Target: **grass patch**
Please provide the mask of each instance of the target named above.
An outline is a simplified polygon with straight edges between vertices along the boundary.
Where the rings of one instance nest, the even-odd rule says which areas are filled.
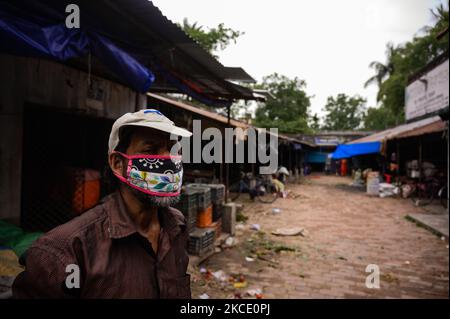
[[[236,221],[239,222],[246,222],[248,220],[248,216],[247,216],[242,212],[237,212],[236,217]]]

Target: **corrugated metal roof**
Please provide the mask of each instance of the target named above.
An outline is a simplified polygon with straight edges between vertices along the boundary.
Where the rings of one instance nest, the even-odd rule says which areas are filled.
[[[225,67],[224,70],[224,78],[228,80],[231,80],[246,83],[256,83],[256,80],[247,73],[243,68],[239,67]]]
[[[253,126],[251,126],[260,132],[264,132],[270,135],[276,136],[280,139],[290,142],[300,144],[306,145],[314,147],[315,146],[310,144],[310,143],[303,141],[297,139],[283,134],[278,133],[274,133],[269,130],[265,128],[261,128]]]
[[[347,143],[348,144],[352,144],[370,142],[380,141],[380,142],[389,140],[394,139],[416,136],[442,131],[445,129],[445,123],[437,116],[432,117],[424,119],[419,121],[401,125],[396,127],[379,132]]]
[[[18,16],[28,19],[39,19],[51,25],[65,22],[66,16],[65,7],[72,3],[79,5],[81,13],[81,26],[86,30],[92,30],[107,37],[155,73],[156,79],[154,86],[159,92],[182,92],[182,85],[174,85],[173,81],[169,81],[167,73],[181,81],[193,91],[212,101],[223,99],[230,101],[237,99],[255,100],[252,90],[248,89],[230,82],[227,80],[244,81],[251,82],[252,78],[241,68],[228,68],[224,66],[192,39],[179,27],[165,16],[151,1],[143,0],[99,0],[95,1],[85,0],[23,0],[19,1],[0,2],[1,6],[7,6],[9,10],[17,12]],[[111,73],[109,77],[121,81]],[[80,63],[86,64],[87,59],[81,59]]]
[[[152,93],[147,93],[147,95],[153,98],[158,100],[186,110],[203,116],[216,121],[226,124],[228,123],[228,118],[219,114],[200,108],[180,101],[174,100],[164,96]],[[235,127],[239,127],[243,129],[247,129],[250,125],[230,118],[230,124]]]
[[[444,131],[446,126],[445,122],[441,120],[442,121],[437,121],[411,131],[407,131],[403,133],[396,136],[396,138],[400,139],[401,138],[405,138],[414,136],[418,136],[428,134]]]
[[[194,113],[198,114],[213,120],[226,124],[228,124],[228,118],[219,114],[194,106],[184,102],[179,101],[157,94],[151,93],[147,93],[148,96],[157,100],[170,104],[174,106],[188,111]],[[289,142],[311,146],[315,146],[309,143],[281,134],[275,134],[266,129],[262,128],[258,128],[243,122],[232,119],[230,119],[231,126],[241,128],[245,130],[251,127],[257,130],[262,132],[266,132],[267,134],[276,136],[280,139],[285,140]]]

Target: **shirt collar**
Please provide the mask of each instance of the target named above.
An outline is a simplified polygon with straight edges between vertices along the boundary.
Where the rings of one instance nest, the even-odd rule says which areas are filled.
[[[110,238],[117,239],[127,237],[138,232],[138,229],[128,213],[122,196],[120,192],[116,191],[107,197],[110,197],[105,200],[105,209],[109,219],[109,224],[108,231]],[[169,208],[159,208],[158,211],[160,224],[164,231],[168,233],[170,238],[173,239],[186,227],[183,219],[175,212],[173,208],[167,207]]]

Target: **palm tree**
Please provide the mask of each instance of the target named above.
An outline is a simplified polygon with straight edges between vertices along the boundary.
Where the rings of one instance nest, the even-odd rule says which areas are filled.
[[[369,67],[375,70],[375,74],[365,82],[364,87],[366,88],[372,84],[376,84],[380,90],[383,81],[393,73],[394,67],[392,62],[392,58],[396,50],[393,44],[389,42],[386,46],[386,63],[384,64],[378,61],[374,61],[369,64]],[[381,97],[379,93],[376,100],[379,101]]]
[[[421,32],[424,33],[434,34],[437,35],[446,31],[448,31],[449,23],[449,12],[448,8],[449,6],[449,2],[447,2],[447,10],[445,7],[443,3],[442,3],[437,7],[434,9],[430,9],[431,17],[435,25],[431,26],[427,25],[420,29]]]
[[[447,10],[442,2],[435,10],[431,9],[430,10],[432,16],[434,21],[436,22],[436,27],[441,29],[447,27],[448,29],[449,13],[449,2],[447,2]]]

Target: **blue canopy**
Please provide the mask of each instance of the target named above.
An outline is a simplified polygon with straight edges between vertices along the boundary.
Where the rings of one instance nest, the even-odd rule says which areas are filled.
[[[112,72],[126,83],[132,88],[142,93],[146,93],[155,79],[153,73],[133,57],[127,52],[116,45],[106,37],[90,30],[76,29],[69,29],[62,23],[49,25],[45,23],[40,24],[35,21],[27,21],[5,11],[0,6],[0,53],[1,51],[24,56],[43,57],[61,61],[65,61],[72,58],[85,56],[90,52],[106,65]]]
[[[374,142],[359,143],[351,144],[340,144],[332,155],[332,159],[337,159],[348,158],[360,155],[364,155],[368,154],[379,153],[381,148],[381,142],[378,141]]]

